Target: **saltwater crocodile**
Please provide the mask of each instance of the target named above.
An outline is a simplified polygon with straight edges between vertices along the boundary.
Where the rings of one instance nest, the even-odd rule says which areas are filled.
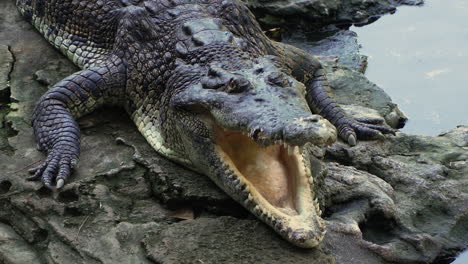
[[[78,162],[80,147],[80,132],[76,119],[104,105],[122,105],[134,121],[139,130],[158,153],[189,168],[209,176],[219,187],[290,242],[302,247],[315,247],[326,234],[318,203],[314,198],[309,153],[303,146],[332,144],[338,136],[353,146],[358,139],[371,139],[381,137],[392,130],[379,125],[358,121],[348,117],[331,98],[325,72],[318,60],[299,49],[268,39],[248,9],[238,0],[16,0],[21,14],[38,29],[48,41],[82,69],[54,85],[39,101],[34,111],[32,124],[39,149],[47,153],[47,159],[32,171],[31,180],[41,179],[44,185],[50,188],[61,188]]]

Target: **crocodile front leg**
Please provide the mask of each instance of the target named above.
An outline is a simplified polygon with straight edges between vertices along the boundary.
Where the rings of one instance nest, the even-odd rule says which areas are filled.
[[[394,133],[393,130],[380,125],[376,125],[374,120],[357,120],[347,115],[341,107],[332,99],[325,71],[318,60],[314,58],[312,61],[313,69],[315,69],[310,80],[306,84],[307,93],[306,94],[306,98],[313,112],[321,115],[330,121],[338,129],[338,135],[350,145],[352,146],[356,145],[357,138],[366,140],[369,139],[384,138],[383,133]]]
[[[311,109],[315,114],[319,114],[327,119],[337,128],[339,137],[347,142],[352,146],[356,145],[358,139],[362,139],[366,140],[371,139],[384,138],[383,133],[388,133],[395,134],[394,130],[386,127],[375,124],[375,120],[362,119],[358,121],[346,114],[342,108],[333,100],[327,78],[326,73],[321,64],[316,58],[311,56],[303,51],[292,46],[277,42],[278,52],[282,61],[292,72],[295,78],[303,82],[306,86],[306,99]]]
[[[80,151],[80,132],[79,127],[75,119],[93,111],[98,107],[106,103],[117,103],[125,85],[125,73],[123,64],[118,59],[109,63],[78,72],[66,78],[52,87],[47,93],[43,95],[34,110],[32,123],[39,150],[47,152],[47,159],[29,173],[35,174],[27,179],[32,180],[41,179],[44,185],[50,189],[55,182],[57,188],[61,188],[78,162]]]

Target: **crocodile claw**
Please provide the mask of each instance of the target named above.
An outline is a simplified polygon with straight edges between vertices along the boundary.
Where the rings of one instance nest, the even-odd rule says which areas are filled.
[[[56,184],[56,188],[59,189],[63,187],[65,182],[64,183],[64,179],[60,178],[62,179],[58,179]]]
[[[355,146],[357,143],[355,135],[352,134],[348,136],[348,140],[347,140],[349,145],[351,146]]]
[[[53,189],[53,182],[55,181],[55,186],[57,190],[63,187],[65,183],[67,178],[71,175],[71,171],[74,167],[76,165],[76,161],[73,156],[66,152],[62,152],[57,150],[49,153],[47,159],[43,163],[38,166],[34,168],[29,170],[29,173],[34,174],[26,179],[32,181],[40,179],[45,186],[50,189]]]
[[[353,119],[349,119],[348,121],[337,127],[339,134],[340,138],[344,140],[351,146],[355,146],[357,142],[357,139],[366,140],[385,140],[385,134],[391,134],[395,135],[395,130],[379,125],[370,124],[361,122]]]
[[[380,140],[385,140],[386,137],[379,131],[378,131],[374,137],[375,139]]]

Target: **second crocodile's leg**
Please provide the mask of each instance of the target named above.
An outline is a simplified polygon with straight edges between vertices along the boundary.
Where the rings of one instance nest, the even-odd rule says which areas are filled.
[[[57,188],[61,188],[70,175],[72,170],[77,164],[80,152],[80,132],[79,127],[75,119],[91,112],[100,106],[107,103],[117,103],[123,92],[125,85],[125,71],[123,63],[118,59],[114,59],[100,66],[93,67],[73,74],[56,84],[45,94],[40,99],[34,110],[32,123],[39,150],[46,152],[47,158],[43,163],[30,171],[33,175],[30,180],[40,179],[46,187],[51,188],[55,183]]]

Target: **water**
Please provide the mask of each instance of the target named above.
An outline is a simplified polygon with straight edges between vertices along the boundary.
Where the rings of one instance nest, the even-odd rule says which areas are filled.
[[[451,263],[453,264],[467,264],[468,262],[468,250],[460,254],[454,262]]]
[[[410,119],[403,131],[409,133],[435,135],[461,124],[468,125],[468,0],[427,0],[423,7],[400,7],[394,15],[386,15],[372,24],[361,27],[354,27],[350,29],[358,33],[358,42],[362,45],[361,53],[369,56],[369,64],[366,76],[386,91]]]

